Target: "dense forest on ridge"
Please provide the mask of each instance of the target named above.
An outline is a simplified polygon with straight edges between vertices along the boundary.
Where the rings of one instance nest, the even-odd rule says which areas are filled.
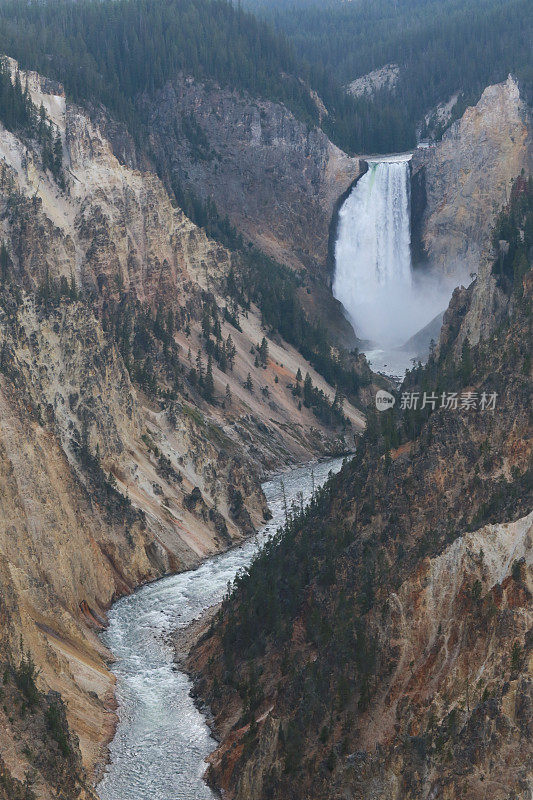
[[[411,148],[415,142],[415,128],[427,112],[438,103],[445,102],[456,92],[461,93],[454,116],[460,116],[466,104],[475,103],[485,86],[504,80],[511,71],[521,80],[526,92],[530,93],[533,80],[532,44],[533,40],[531,5],[527,0],[401,0],[362,0],[346,3],[335,0],[319,3],[314,0],[268,0],[247,0],[246,5],[271,22],[277,30],[288,38],[300,58],[312,65],[311,74],[318,85],[321,75],[331,74],[343,85],[386,64],[395,63],[400,67],[400,79],[394,92],[380,91],[372,98],[362,97],[336,119],[337,137],[363,152],[396,151]]]
[[[459,91],[456,115],[489,84],[505,79],[509,71],[516,73],[529,92],[533,76],[531,15],[527,0],[426,1],[414,0],[343,3],[332,0],[326,3],[250,0],[244,5],[266,18],[266,22],[227,0],[138,0],[118,0],[113,2],[54,0],[21,4],[15,0],[1,0],[0,5],[0,52],[18,59],[23,67],[35,69],[64,83],[69,94],[78,100],[100,101],[128,123],[138,138],[143,132],[135,100],[142,92],[154,92],[180,71],[284,104],[310,125],[320,124],[334,142],[350,153],[406,150],[415,144],[415,126],[432,107]],[[394,92],[380,91],[373,97],[352,98],[341,87],[357,77],[390,62],[400,65],[400,81]],[[329,112],[322,120],[308,88],[317,91]]]
[[[0,53],[16,58],[21,65],[63,82],[69,95],[79,101],[101,102],[126,122],[138,140],[142,135],[142,124],[135,101],[142,92],[153,92],[181,72],[268,99],[282,102],[309,125],[319,124],[318,109],[309,92],[309,81],[317,78],[295,56],[291,45],[269,25],[226,0],[121,0],[111,3],[88,0],[73,3],[68,0],[51,0],[46,3],[32,2],[22,5],[16,0],[3,0],[0,4]],[[312,85],[321,96],[335,119],[346,113],[353,104],[333,79],[322,76],[320,82]],[[328,123],[328,133],[346,150],[351,144],[337,137],[335,124]],[[338,130],[350,128],[347,123]]]

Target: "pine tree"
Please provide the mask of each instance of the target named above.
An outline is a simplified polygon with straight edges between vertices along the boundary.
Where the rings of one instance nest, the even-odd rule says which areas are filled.
[[[259,348],[259,355],[260,361],[262,366],[267,366],[268,360],[268,343],[265,337],[263,337],[261,344]]]
[[[226,343],[226,354],[227,360],[231,370],[233,370],[234,363],[236,355],[236,349],[232,339],[231,334],[229,334]]]
[[[41,103],[38,114],[38,122],[37,133],[39,141],[43,141],[47,127],[47,121],[46,112],[44,106],[41,101]]]
[[[158,339],[162,341],[165,339],[164,316],[163,308],[160,302],[157,307],[156,314],[153,329],[154,334]]]
[[[201,356],[201,352],[202,351],[198,350],[196,361],[196,366],[197,378],[199,386],[203,388],[204,384],[204,375],[203,364]]]
[[[204,395],[207,400],[211,402],[214,396],[214,383],[212,367],[212,357],[210,353],[208,357],[206,376],[205,377],[205,382]]]
[[[2,283],[5,284],[8,278],[10,261],[8,252],[7,247],[5,241],[2,241],[2,244],[0,248],[0,278]]]
[[[332,406],[332,411],[334,415],[340,418],[343,416],[343,411],[344,397],[340,389],[337,388]]]
[[[48,306],[52,297],[52,282],[50,277],[49,268],[46,264],[45,275],[41,284],[39,288],[38,294],[38,298],[48,309]]]
[[[310,407],[312,403],[313,395],[313,390],[312,379],[307,371],[304,382],[303,391],[303,399],[305,407]]]
[[[174,315],[170,309],[167,311],[166,329],[169,340],[173,338],[175,330],[175,319]]]
[[[58,129],[55,139],[53,150],[53,167],[52,171],[55,177],[58,178],[61,176],[62,170],[62,161],[63,155],[61,135]]]
[[[249,372],[245,383],[245,388],[251,393],[253,393],[253,384],[252,380],[251,375]]]
[[[211,319],[207,308],[202,315],[202,331],[205,339],[208,339],[211,333]]]
[[[7,339],[3,342],[0,354],[0,373],[6,374],[6,368],[8,353],[8,348]]]
[[[225,400],[226,406],[231,406],[232,404],[232,397],[230,388],[229,384],[226,384],[225,393]]]
[[[224,343],[221,348],[217,341],[217,347],[215,352],[215,356],[217,359],[219,367],[222,372],[226,372],[227,366],[227,360],[226,349]]]
[[[73,273],[71,271],[70,281],[69,292],[69,296],[71,300],[76,301],[78,298],[78,293],[75,278]]]

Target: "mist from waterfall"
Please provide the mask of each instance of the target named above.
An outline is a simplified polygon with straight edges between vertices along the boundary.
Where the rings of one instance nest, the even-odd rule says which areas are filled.
[[[431,278],[414,277],[411,263],[410,220],[410,181],[409,156],[398,156],[368,162],[368,171],[361,177],[340,209],[335,250],[335,273],[332,293],[342,304],[357,336],[380,346],[393,347],[402,345],[446,307],[450,292]]]

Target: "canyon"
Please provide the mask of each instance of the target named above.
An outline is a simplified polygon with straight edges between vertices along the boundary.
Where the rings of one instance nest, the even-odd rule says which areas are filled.
[[[443,183],[427,191],[420,219],[427,268],[442,274],[467,274],[467,288],[456,288],[444,316],[441,335],[427,366],[413,369],[401,386],[402,393],[423,397],[433,386],[475,396],[494,391],[499,406],[487,415],[441,408],[434,413],[406,405],[381,415],[368,411],[366,432],[353,459],[306,511],[289,522],[276,544],[259,557],[191,647],[187,663],[198,696],[213,711],[212,727],[220,743],[209,759],[208,782],[235,800],[287,797],[442,798],[531,797],[531,431],[529,411],[531,383],[531,255],[504,280],[501,267],[511,247],[520,247],[530,223],[531,181],[526,179],[531,161],[531,117],[511,76],[506,83],[490,88],[438,144],[413,154],[412,173],[415,196],[434,169]],[[364,180],[379,180],[372,159]],[[482,194],[493,186],[493,204]],[[494,224],[506,239],[490,234]]]
[[[236,584],[233,593],[190,650],[188,664],[197,695],[210,706],[219,745],[209,759],[208,780],[234,800],[295,797],[418,798],[484,798],[530,797],[532,696],[531,665],[531,351],[530,306],[533,287],[530,261],[512,285],[497,276],[498,253],[492,250],[491,266],[466,289],[456,291],[446,312],[439,352],[405,377],[401,393],[421,396],[437,386],[475,397],[494,392],[498,404],[487,413],[462,406],[405,406],[367,416],[367,429],[353,458],[306,510],[289,521],[282,535]],[[516,223],[516,242],[531,217],[531,181],[516,180],[507,213]],[[499,324],[478,339],[467,323],[471,313],[489,315],[487,283],[495,284],[504,307]]]
[[[269,472],[314,456],[353,448],[353,436],[364,427],[361,410],[344,401],[345,425],[325,426],[293,393],[297,372],[308,373],[316,389],[333,402],[335,391],[299,353],[278,336],[268,341],[268,356],[260,366],[257,356],[263,335],[260,310],[251,306],[236,325],[221,316],[219,337],[232,343],[231,367],[211,366],[216,403],[207,403],[185,377],[195,365],[206,373],[199,354],[205,345],[204,308],[225,308],[224,283],[235,266],[233,253],[210,239],[173,205],[159,177],[119,162],[101,129],[82,108],[69,102],[60,86],[35,73],[23,73],[11,59],[7,62],[61,138],[65,187],[42,167],[40,150],[34,142],[0,128],[0,239],[7,243],[0,334],[1,367],[0,384],[2,635],[4,659],[17,666],[28,652],[39,671],[38,689],[59,693],[65,702],[72,753],[81,752],[72,769],[87,788],[106,755],[105,745],[115,729],[113,679],[107,665],[112,656],[97,637],[112,601],[150,579],[191,567],[249,535],[268,513],[260,483]],[[31,727],[21,734],[18,719],[1,709],[4,766],[14,785],[24,785],[26,771],[34,771],[32,791],[45,798],[55,791],[43,766],[24,752],[31,749]],[[137,382],[113,327],[120,307],[138,339],[161,306],[175,333],[163,346],[151,333]],[[160,390],[155,392],[143,383],[153,361]],[[370,374],[362,359],[356,366],[370,384]]]
[[[30,789],[37,798],[93,799],[117,720],[112,654],[100,639],[110,604],[151,580],[190,569],[250,537],[270,516],[261,484],[273,472],[320,457],[351,453],[365,427],[365,409],[385,380],[372,375],[363,355],[346,353],[340,345],[354,342],[353,332],[330,291],[332,263],[327,251],[340,204],[367,166],[334,146],[321,129],[307,127],[283,106],[182,75],[137,101],[149,128],[149,148],[142,149],[105,108],[72,104],[60,84],[6,61],[60,138],[64,185],[44,166],[37,142],[0,126],[0,238],[6,249],[0,312],[0,630],[6,676],[0,719],[0,797],[25,800]],[[473,746],[475,730],[502,732],[481,753],[475,782],[506,764],[510,781],[523,782],[524,737],[530,727],[527,625],[530,621],[531,535],[524,493],[496,522],[465,532],[452,541],[438,533],[427,558],[404,570],[380,622],[376,611],[369,623],[379,642],[387,641],[379,669],[395,665],[389,687],[371,702],[349,737],[351,750],[320,769],[319,798],[328,785],[374,797],[415,797],[445,774],[451,799],[460,783],[445,764],[452,748],[444,728],[452,711],[460,716],[468,746]],[[360,489],[363,504],[374,497],[373,477],[383,496],[382,518],[367,518],[362,542],[402,524],[411,544],[453,514],[466,514],[458,486],[473,492],[475,509],[488,499],[468,480],[477,465],[489,485],[524,474],[529,451],[524,383],[512,358],[527,337],[526,321],[493,274],[492,224],[511,195],[511,181],[531,167],[530,113],[512,77],[488,90],[433,147],[413,153],[411,226],[421,256],[414,268],[442,273],[458,283],[477,272],[475,285],[456,290],[445,318],[438,354],[459,364],[465,347],[486,343],[500,368],[505,421],[432,421],[424,435],[435,442],[428,457],[418,441],[392,448],[390,474],[381,476],[382,453]],[[330,424],[300,399],[304,374],[329,405],[335,408],[336,388],[296,348],[266,326],[258,304],[233,304],[226,287],[242,267],[240,254],[208,237],[175,202],[177,185],[214,204],[247,242],[299,275],[298,296],[307,314],[327,320],[335,337],[327,355],[357,377],[358,390],[341,400],[342,415]],[[263,797],[274,775],[285,787],[280,740],[290,737],[292,708],[289,681],[275,654],[262,662],[264,699],[253,720],[242,723],[243,705],[220,671],[220,642],[226,621],[220,621],[197,643],[188,663],[200,695],[210,701],[221,742],[210,760],[209,780],[240,800]],[[360,514],[353,493],[355,466],[344,469],[327,515],[352,520]],[[318,649],[304,640],[305,620],[298,618],[285,652],[296,652],[297,670],[318,660]],[[387,497],[406,491],[404,468],[427,490],[414,492],[415,517],[400,502],[394,524]],[[29,716],[18,669],[30,653],[40,694]],[[444,738],[443,755],[429,767],[415,740],[426,727]],[[496,465],[486,469],[472,452],[493,435]],[[234,348],[225,368],[206,348],[206,341]],[[521,661],[502,671],[500,656],[520,640]],[[331,746],[313,740],[307,752],[321,766]],[[342,570],[367,566],[357,544]],[[210,370],[213,383],[211,401],[195,381]],[[337,742],[346,719],[332,719],[327,733]],[[490,608],[490,637],[473,619]],[[427,688],[429,658],[443,668]],[[249,677],[245,659],[236,668],[244,685]],[[409,789],[398,784],[416,762]],[[471,598],[473,582],[481,582],[480,598]],[[450,466],[458,457],[462,484]],[[392,571],[398,552],[386,551]],[[312,785],[299,775],[302,792]]]

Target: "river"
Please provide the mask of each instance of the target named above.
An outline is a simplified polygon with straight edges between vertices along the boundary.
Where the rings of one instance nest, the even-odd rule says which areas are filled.
[[[261,531],[239,547],[205,561],[197,569],[161,579],[116,602],[109,613],[109,626],[101,638],[117,659],[111,668],[116,676],[119,724],[110,748],[110,762],[98,790],[102,800],[210,800],[216,797],[203,781],[205,759],[216,746],[206,722],[190,696],[191,683],[187,675],[176,668],[170,636],[174,631],[189,624],[207,608],[221,600],[238,570],[248,566],[258,549],[284,522],[283,484],[288,504],[309,499],[313,486],[317,487],[325,481],[330,471],[337,472],[342,464],[342,458],[290,470],[266,482],[263,487],[273,518]]]

